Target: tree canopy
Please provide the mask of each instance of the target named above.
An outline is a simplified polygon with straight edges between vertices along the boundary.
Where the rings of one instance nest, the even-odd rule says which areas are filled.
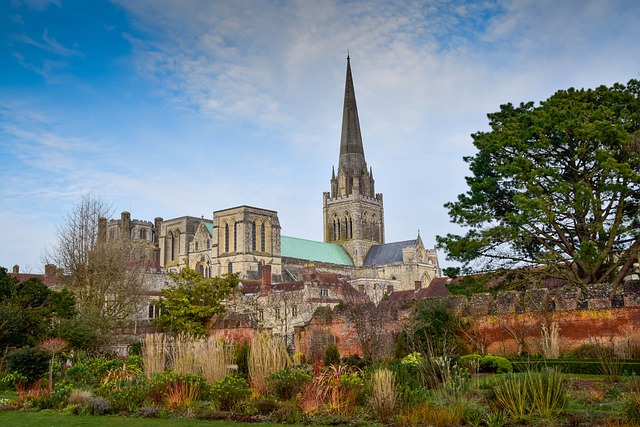
[[[160,301],[160,315],[154,320],[154,324],[166,332],[175,332],[186,333],[198,336],[205,335],[207,326],[213,316],[224,312],[225,307],[222,302],[236,291],[239,281],[237,275],[229,273],[221,277],[208,278],[204,277],[198,272],[190,268],[186,268],[177,273],[169,273],[176,285],[170,285],[162,290],[162,297]]]
[[[472,176],[466,178],[470,190],[458,196],[457,201],[445,204],[452,221],[468,229],[464,236],[449,234],[445,237],[438,236],[439,245],[447,250],[448,258],[462,262],[467,270],[493,270],[503,268],[525,267],[532,274],[562,279],[580,286],[591,283],[620,283],[631,270],[639,248],[640,164],[640,82],[632,80],[626,85],[618,84],[585,90],[560,90],[537,107],[533,102],[501,105],[500,111],[488,115],[491,130],[471,135],[478,154],[463,158],[469,164]]]

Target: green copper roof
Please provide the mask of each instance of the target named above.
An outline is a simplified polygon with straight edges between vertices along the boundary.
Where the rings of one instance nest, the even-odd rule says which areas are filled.
[[[213,234],[213,224],[208,222],[205,222],[205,226],[210,236],[214,235]]]
[[[343,248],[337,244],[314,241],[291,237],[281,236],[281,256],[290,258],[344,265],[353,265],[352,261]]]

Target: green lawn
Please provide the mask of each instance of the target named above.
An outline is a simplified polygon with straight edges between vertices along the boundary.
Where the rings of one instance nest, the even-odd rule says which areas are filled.
[[[82,416],[48,411],[32,412],[10,411],[1,411],[0,416],[0,426],[7,427],[76,427],[101,427],[105,426],[114,427],[149,427],[153,426],[166,427],[200,426],[223,427],[278,427],[278,424],[254,423],[250,424],[228,421],[210,421],[187,419],[146,419],[129,417],[107,416]]]

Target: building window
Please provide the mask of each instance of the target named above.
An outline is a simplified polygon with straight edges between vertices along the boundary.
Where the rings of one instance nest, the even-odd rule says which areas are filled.
[[[196,252],[199,251],[199,244],[196,240],[195,245],[195,250]]]
[[[265,224],[263,223],[261,224],[260,233],[260,247],[262,252],[265,252],[266,239],[266,235]]]
[[[262,262],[258,262],[258,277],[261,278],[262,276],[262,266],[263,266]]]
[[[229,252],[229,226],[227,222],[225,225],[225,252]]]
[[[233,266],[232,262],[229,262],[228,265],[228,269],[227,267],[228,273],[233,273]]]
[[[211,240],[207,239],[206,244],[206,249],[210,249],[210,241]]]
[[[275,317],[278,321],[281,317],[281,315],[280,310],[281,309],[277,308],[275,310]]]
[[[258,313],[258,320],[260,321],[264,321],[264,312],[263,310],[259,310]]]
[[[252,251],[256,251],[257,248],[256,243],[256,224],[254,221],[252,224],[252,237],[251,235],[252,241]]]
[[[147,238],[147,230],[145,229],[141,229],[139,234],[139,238],[142,240],[146,240]]]
[[[320,289],[320,296],[323,297],[328,297],[329,294],[328,289],[324,288],[322,289]]]
[[[292,305],[291,309],[292,317],[296,317],[298,314],[298,309],[296,305]]]
[[[237,252],[237,246],[238,228],[238,224],[236,221],[234,224],[234,242],[233,244],[234,252]]]
[[[149,303],[148,310],[148,318],[151,319],[157,318],[160,314],[160,307],[156,305],[153,303]]]

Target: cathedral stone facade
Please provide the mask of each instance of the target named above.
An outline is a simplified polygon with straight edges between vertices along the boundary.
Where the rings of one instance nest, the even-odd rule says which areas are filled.
[[[310,264],[320,273],[333,274],[349,282],[352,287],[376,301],[394,291],[427,287],[433,278],[441,276],[436,249],[426,249],[419,235],[414,239],[389,243],[385,242],[383,195],[376,192],[372,168],[367,165],[365,158],[349,56],[347,65],[340,150],[337,173],[333,169],[330,181],[330,191],[323,194],[324,241],[320,242],[281,235],[277,211],[249,206],[241,206],[214,211],[211,219],[186,216],[167,220],[158,217],[154,222],[131,222],[129,214],[125,212],[120,220],[113,220],[103,225],[108,239],[119,237],[126,228],[131,239],[152,242],[157,245],[159,268],[164,271],[175,272],[188,266],[209,278],[231,272],[239,275],[241,281],[264,280],[265,271],[269,274],[269,283],[287,283],[301,280]]]

